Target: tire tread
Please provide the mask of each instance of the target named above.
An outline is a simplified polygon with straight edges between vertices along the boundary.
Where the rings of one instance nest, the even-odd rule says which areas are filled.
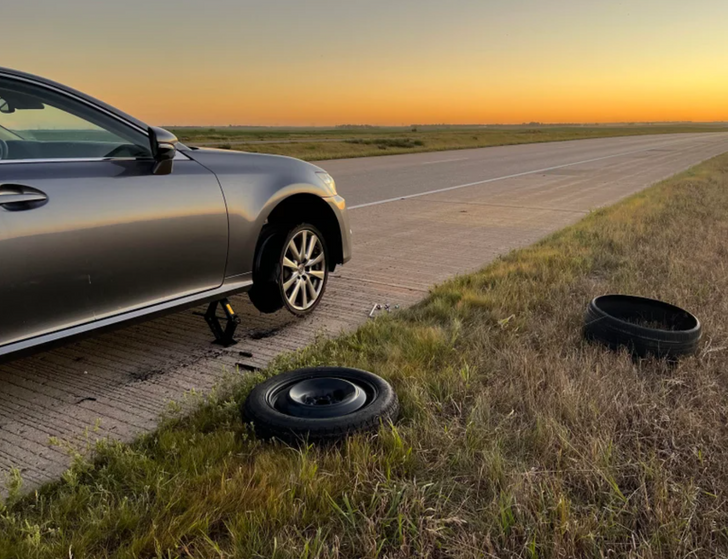
[[[649,355],[672,358],[692,354],[697,351],[701,335],[701,328],[698,320],[694,319],[697,325],[694,329],[682,331],[678,330],[664,330],[628,323],[609,314],[599,306],[599,296],[590,302],[584,316],[583,334],[585,338],[599,342],[615,350],[625,346],[634,354],[641,357]],[[644,305],[650,302],[661,305],[667,305],[660,301],[633,297]],[[692,317],[686,310],[674,308]],[[625,297],[626,301],[630,299],[629,295]]]

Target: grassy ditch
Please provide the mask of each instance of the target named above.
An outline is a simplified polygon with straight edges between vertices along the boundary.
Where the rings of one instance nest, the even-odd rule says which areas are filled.
[[[171,128],[181,140],[189,145],[292,156],[311,161],[316,160],[436,151],[594,138],[675,133],[725,132],[728,128],[724,125],[696,124],[657,125],[545,126],[462,126],[362,127],[308,128],[253,128],[237,127],[215,128]]]
[[[657,557],[718,556],[728,553],[728,215],[728,155],[724,155],[589,217],[533,246],[512,253],[480,271],[442,284],[415,308],[377,318],[353,333],[282,358],[261,376],[242,375],[232,397],[214,397],[190,416],[177,418],[132,445],[102,444],[96,463],[79,462],[60,482],[27,496],[12,495],[0,512],[0,558],[200,557],[545,557],[604,556]],[[400,395],[403,416],[396,426],[383,425],[377,435],[355,437],[335,448],[295,448],[258,442],[239,421],[238,405],[254,382],[283,369],[314,364],[341,364],[369,369],[389,379]],[[583,342],[580,335],[583,311],[590,298],[611,291],[659,297],[692,310],[703,322],[705,334],[699,353],[671,367],[657,360],[633,361],[626,355]]]

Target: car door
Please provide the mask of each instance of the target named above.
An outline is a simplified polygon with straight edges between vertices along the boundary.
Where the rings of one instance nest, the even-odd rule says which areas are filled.
[[[227,255],[227,215],[224,198],[215,175],[199,164],[178,153],[171,174],[155,175],[146,133],[90,104],[37,84],[0,77],[0,144],[3,157],[0,161],[0,345],[45,334],[220,286],[224,277]]]

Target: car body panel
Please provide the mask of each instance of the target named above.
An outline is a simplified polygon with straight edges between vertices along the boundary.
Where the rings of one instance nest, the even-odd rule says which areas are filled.
[[[148,307],[94,321],[81,324],[58,331],[6,345],[0,347],[0,362],[33,353],[39,350],[61,345],[67,342],[161,316],[171,314],[212,301],[247,291],[252,285],[252,276],[247,275],[236,278],[227,279],[222,286],[216,289],[161,303],[152,307]]]
[[[46,194],[48,201],[16,212],[0,205],[0,309],[0,357],[13,355],[119,325],[213,300],[251,288],[258,236],[276,206],[292,196],[306,194],[325,202],[334,217],[342,251],[336,263],[346,262],[351,256],[349,223],[343,199],[320,178],[321,168],[293,158],[207,149],[191,149],[180,143],[170,175],[156,175],[152,173],[153,161],[145,159],[98,157],[60,160],[0,160],[0,185],[19,184]],[[46,88],[85,104],[149,136],[148,125],[92,97],[56,82],[21,72],[0,68],[0,77]]]
[[[0,184],[20,184],[45,193],[48,197],[46,204],[20,211],[1,210],[4,234],[0,241],[0,267],[3,271],[3,287],[0,293],[0,342],[7,343],[199,292],[217,288],[222,284],[225,272],[228,233],[226,208],[216,176],[200,165],[189,160],[176,162],[173,175],[151,175],[151,162],[113,161],[0,164]]]
[[[352,257],[352,231],[346,205],[345,199],[338,195],[324,198],[324,200],[329,206],[336,217],[341,237],[342,253],[342,258],[340,264],[344,264],[350,261]]]
[[[227,203],[230,229],[230,241],[228,275],[236,275],[252,271],[256,246],[247,241],[252,238],[257,239],[268,217],[275,207],[285,199],[295,195],[308,194],[323,199],[339,210],[333,214],[346,213],[340,206],[344,199],[334,200],[335,193],[320,180],[316,173],[324,172],[321,168],[293,158],[281,156],[244,153],[210,149],[187,150],[185,154],[214,172],[220,182]],[[346,258],[350,257],[349,227],[346,220],[346,229],[342,229]]]

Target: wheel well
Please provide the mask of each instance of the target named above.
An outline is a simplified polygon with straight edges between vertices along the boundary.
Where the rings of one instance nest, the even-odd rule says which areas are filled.
[[[304,222],[314,225],[323,235],[330,254],[329,270],[333,272],[335,265],[343,262],[343,255],[342,238],[338,220],[332,209],[320,197],[310,194],[297,194],[285,199],[277,205],[269,215],[267,221],[267,226],[284,227],[288,230]]]

